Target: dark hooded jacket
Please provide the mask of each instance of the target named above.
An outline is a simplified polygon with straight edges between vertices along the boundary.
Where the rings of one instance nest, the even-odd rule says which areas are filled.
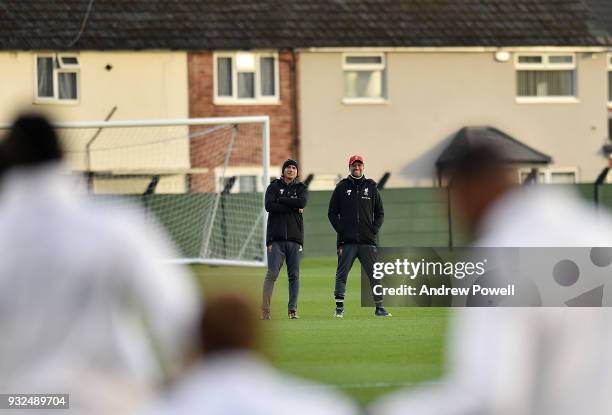
[[[303,183],[296,180],[288,184],[282,179],[276,179],[267,187],[265,198],[265,210],[269,212],[267,226],[266,243],[269,244],[274,241],[292,241],[303,245],[304,236],[303,219],[302,214],[297,210],[306,206],[308,195],[308,189]]]
[[[384,217],[383,203],[375,181],[364,177],[358,179],[348,176],[337,184],[330,201],[328,212],[328,218],[337,233],[337,245],[339,246],[345,243],[377,245],[378,233],[383,223]]]

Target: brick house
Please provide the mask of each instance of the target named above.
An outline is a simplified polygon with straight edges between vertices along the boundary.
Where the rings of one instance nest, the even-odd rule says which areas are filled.
[[[606,73],[612,71],[609,7],[604,0],[533,0],[474,2],[466,0],[451,2],[368,0],[342,3],[315,0],[307,3],[290,1],[209,3],[204,8],[213,15],[209,50],[189,52],[190,116],[212,116],[260,113],[272,116],[272,165],[280,162],[288,155],[300,158],[303,175],[314,174],[313,189],[333,188],[333,178],[346,174],[345,157],[350,153],[362,153],[369,162],[368,172],[375,180],[390,172],[389,187],[436,185],[435,162],[452,137],[464,128],[492,127],[552,156],[549,165],[538,166],[543,183],[568,183],[594,180],[604,162],[599,152],[609,137],[605,90]],[[262,58],[278,55],[278,99],[268,99],[262,90]],[[240,90],[240,77],[250,76],[249,90]],[[518,180],[534,167],[526,164]],[[243,69],[240,61],[256,62]]]
[[[271,175],[277,176],[279,167],[288,158],[299,158],[297,102],[297,53],[289,51],[223,51],[219,52],[203,51],[188,51],[189,113],[191,117],[223,117],[257,115],[266,115],[270,117],[270,160],[272,168]],[[252,139],[248,141],[245,136],[260,137],[262,132],[254,126],[239,126],[237,142],[239,146],[243,144],[245,148],[236,148],[229,162],[229,169],[234,171],[240,178],[248,177],[257,178],[257,169],[244,169],[249,160],[254,160],[260,147],[252,148],[258,141]],[[218,159],[201,156],[215,151],[214,146],[226,145],[230,135],[215,140],[193,139],[191,149],[191,161],[193,167],[210,167],[209,163],[218,164]],[[191,183],[194,189],[210,189],[212,184],[212,175],[200,177],[198,183]]]

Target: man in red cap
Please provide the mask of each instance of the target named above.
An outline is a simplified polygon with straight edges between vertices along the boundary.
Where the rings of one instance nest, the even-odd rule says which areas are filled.
[[[384,212],[382,200],[375,181],[364,176],[364,158],[359,155],[352,155],[348,162],[350,174],[338,183],[331,197],[328,212],[328,217],[337,234],[338,263],[334,295],[336,304],[335,317],[342,318],[344,311],[344,300],[347,277],[354,261],[357,257],[366,270],[371,285],[378,284],[373,277],[373,265],[376,261],[377,251],[377,236],[384,220]],[[392,315],[384,309],[381,295],[373,295],[376,308],[375,315],[387,317]]]

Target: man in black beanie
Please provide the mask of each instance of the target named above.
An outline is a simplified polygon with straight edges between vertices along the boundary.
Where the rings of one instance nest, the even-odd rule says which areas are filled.
[[[270,319],[270,305],[274,284],[278,276],[284,260],[286,260],[289,285],[288,315],[290,319],[297,319],[297,302],[299,290],[299,264],[301,259],[303,247],[303,223],[302,212],[307,203],[308,191],[306,185],[297,180],[298,174],[298,164],[295,160],[289,159],[283,163],[281,177],[273,181],[267,188],[265,198],[265,210],[269,212],[266,238],[268,267],[263,287],[262,319],[266,320]]]

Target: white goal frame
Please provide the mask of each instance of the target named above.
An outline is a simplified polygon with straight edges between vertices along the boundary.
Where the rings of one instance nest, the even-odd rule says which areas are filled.
[[[130,120],[104,121],[82,121],[60,122],[53,123],[54,127],[60,129],[104,129],[138,127],[196,126],[207,125],[228,125],[257,123],[262,125],[262,159],[263,169],[262,184],[263,189],[261,202],[263,231],[262,252],[262,261],[203,258],[183,258],[169,259],[168,262],[186,264],[200,264],[259,267],[266,266],[266,239],[267,213],[265,209],[265,190],[270,182],[270,121],[269,116],[237,116],[235,117],[221,117],[174,119]],[[0,130],[12,128],[10,123],[0,123]],[[215,211],[221,194],[217,193],[215,200]]]

